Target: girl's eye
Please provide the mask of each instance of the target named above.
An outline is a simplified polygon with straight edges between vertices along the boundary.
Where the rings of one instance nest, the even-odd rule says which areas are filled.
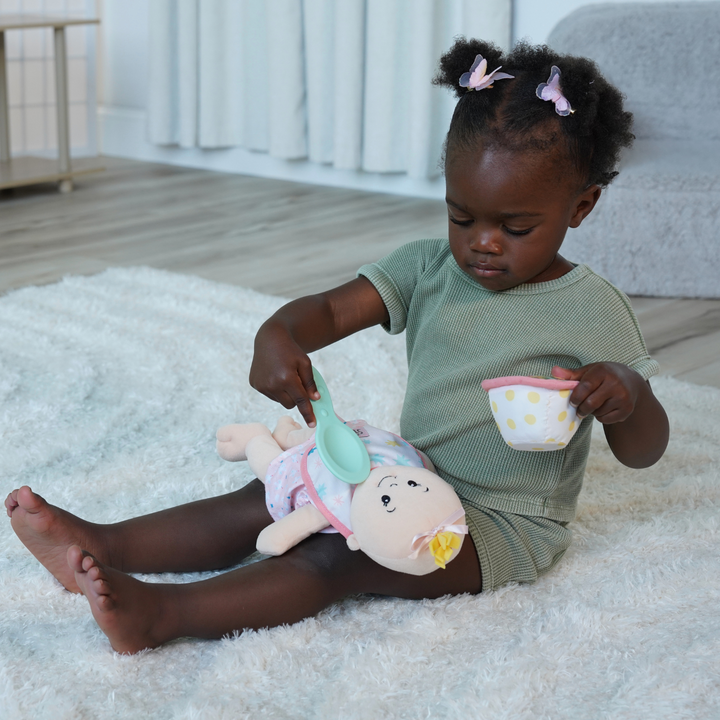
[[[454,224],[465,227],[465,226],[469,226],[472,222],[472,220],[465,220],[461,221],[456,219],[451,216],[449,216],[450,221]]]
[[[526,235],[531,232],[532,228],[527,229],[523,230],[514,230],[508,227],[504,227],[505,232],[511,235],[515,236],[519,236]]]

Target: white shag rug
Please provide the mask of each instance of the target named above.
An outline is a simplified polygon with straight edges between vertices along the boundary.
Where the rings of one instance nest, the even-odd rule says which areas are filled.
[[[653,385],[671,415],[672,442],[662,463],[643,472],[625,469],[611,457],[598,425],[576,522],[572,523],[575,542],[558,568],[533,586],[509,586],[494,593],[419,602],[371,597],[353,597],[300,624],[214,641],[184,640],[132,657],[116,655],[93,621],[84,597],[65,592],[13,535],[8,518],[0,524],[0,717],[4,719],[205,718],[619,718],[720,718],[720,544],[718,539],[720,391],[657,378]],[[97,522],[113,521],[237,488],[252,477],[244,463],[227,464],[214,454],[214,431],[220,425],[235,421],[273,422],[283,410],[249,388],[247,378],[255,329],[282,302],[255,292],[146,268],[109,270],[94,277],[70,277],[55,285],[19,290],[0,299],[0,492],[28,483],[56,504]],[[316,362],[330,384],[339,413],[397,431],[405,377],[404,340],[374,329],[316,354]],[[199,576],[151,576],[149,580],[186,581]]]

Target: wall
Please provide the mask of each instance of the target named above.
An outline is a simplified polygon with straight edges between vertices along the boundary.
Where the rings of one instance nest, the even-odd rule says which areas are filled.
[[[110,155],[268,177],[426,197],[444,198],[444,183],[442,178],[435,181],[411,180],[401,175],[382,175],[338,170],[302,161],[284,161],[239,149],[206,151],[153,146],[145,140],[146,117],[145,113],[148,70],[148,0],[99,0],[102,22],[99,63],[102,80],[100,90],[100,122],[103,152]],[[591,4],[592,0],[514,0],[513,25],[513,39],[526,38],[535,44],[545,42],[550,31],[561,18],[583,5]]]

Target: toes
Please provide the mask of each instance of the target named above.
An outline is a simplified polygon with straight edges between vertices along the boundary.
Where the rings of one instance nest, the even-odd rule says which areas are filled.
[[[95,602],[98,609],[103,612],[107,612],[115,609],[116,605],[113,599],[106,594],[101,594],[96,598]]]
[[[8,517],[12,517],[12,511],[18,506],[17,497],[17,489],[9,493],[5,500],[5,506]]]
[[[85,572],[83,567],[84,555],[82,549],[76,545],[71,545],[67,551],[67,561],[70,568],[75,572]]]
[[[31,513],[36,513],[40,511],[45,503],[44,499],[32,491],[30,487],[26,486],[22,486],[17,492],[17,501],[18,505],[28,512]]]

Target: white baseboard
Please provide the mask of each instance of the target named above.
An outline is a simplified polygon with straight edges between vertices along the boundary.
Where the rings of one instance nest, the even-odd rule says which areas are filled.
[[[106,105],[99,108],[99,123],[101,151],[104,155],[226,172],[306,183],[426,198],[441,199],[445,198],[445,183],[443,177],[432,180],[411,179],[402,174],[382,174],[336,169],[307,161],[287,161],[271,157],[264,153],[251,152],[241,148],[210,150],[153,145],[147,140],[145,111]]]

